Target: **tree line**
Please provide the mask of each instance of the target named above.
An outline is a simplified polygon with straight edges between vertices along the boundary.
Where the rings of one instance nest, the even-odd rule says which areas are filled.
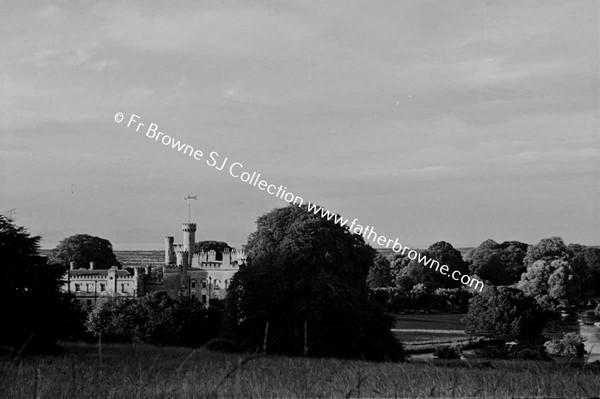
[[[250,234],[246,247],[247,261],[232,279],[225,301],[207,308],[199,302],[184,298],[172,299],[163,291],[135,300],[110,300],[87,314],[77,304],[73,297],[60,291],[61,279],[69,259],[76,259],[84,265],[90,261],[98,262],[98,267],[110,267],[116,262],[109,241],[85,235],[62,241],[49,259],[39,255],[39,237],[31,235],[7,216],[0,215],[0,255],[6,261],[5,278],[0,281],[0,299],[11,328],[0,332],[0,346],[16,352],[20,349],[50,348],[60,339],[76,339],[87,336],[115,342],[200,346],[219,336],[236,349],[284,354],[384,360],[404,360],[403,348],[390,331],[395,321],[389,313],[408,310],[439,309],[467,312],[467,333],[509,339],[529,339],[539,335],[545,318],[561,309],[593,305],[591,298],[600,294],[600,249],[572,244],[567,246],[559,237],[546,238],[534,246],[512,240],[500,244],[488,239],[464,256],[448,242],[436,242],[422,253],[462,273],[476,276],[488,286],[481,294],[472,292],[460,284],[402,255],[382,257],[359,236],[345,228],[307,211],[306,207],[290,206],[274,210],[258,218],[256,231]],[[225,243],[211,242],[207,247]]]

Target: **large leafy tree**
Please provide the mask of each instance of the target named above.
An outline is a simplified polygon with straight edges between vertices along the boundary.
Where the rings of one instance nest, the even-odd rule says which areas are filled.
[[[527,244],[516,241],[509,241],[499,244],[489,238],[474,250],[469,252],[468,257],[469,269],[475,274],[482,279],[493,285],[509,285],[518,282],[522,274],[526,269],[523,262],[527,249]]]
[[[523,274],[518,286],[524,293],[535,298],[542,307],[548,311],[556,311],[560,307],[578,306],[581,295],[581,279],[573,270],[570,264],[566,260],[556,259],[552,261],[544,260],[538,260]]]
[[[577,254],[582,250],[582,246],[574,245],[567,247],[561,237],[552,237],[543,239],[537,244],[533,246],[529,246],[524,261],[527,266],[526,272],[522,274],[518,287],[527,294],[535,297],[546,311],[556,311],[560,307],[578,306],[581,302],[582,297],[587,296],[586,288],[590,289],[586,282],[590,280],[590,275],[583,254]]]
[[[528,267],[532,266],[536,261],[540,260],[549,261],[566,259],[570,257],[570,253],[562,238],[560,237],[543,238],[538,244],[529,246],[524,260],[525,265]]]
[[[52,252],[51,257],[52,261],[65,267],[68,267],[71,261],[75,261],[78,267],[88,268],[91,262],[95,262],[96,269],[107,269],[113,266],[120,266],[113,251],[112,244],[108,240],[98,237],[85,234],[77,234],[64,239],[59,244]]]
[[[581,276],[583,294],[589,297],[600,296],[600,248],[583,246],[578,244],[569,244],[568,249],[572,255],[571,262],[574,272],[579,276]]]
[[[73,299],[60,291],[62,271],[57,265],[49,264],[46,258],[39,255],[39,236],[33,236],[23,227],[17,226],[11,217],[0,214],[0,256],[3,266],[0,282],[0,302],[2,318],[4,328],[0,329],[0,346],[31,351],[47,349],[53,346],[57,339],[67,333],[65,329],[72,326],[74,306]]]
[[[267,351],[293,355],[305,353],[315,356],[360,357],[368,359],[403,359],[402,346],[391,333],[392,320],[384,316],[381,309],[370,301],[366,279],[376,252],[365,243],[361,236],[353,234],[346,228],[315,215],[306,208],[291,205],[268,213],[257,219],[257,230],[250,235],[246,248],[247,265],[239,270],[230,284],[226,300],[224,325],[242,347],[248,350],[256,350],[266,344]]]
[[[482,293],[474,296],[469,302],[469,309],[466,318],[466,326],[465,330],[467,334],[511,340],[534,339],[540,336],[543,325],[543,316],[539,306],[534,299],[526,295],[518,289],[504,286],[487,286]]]
[[[410,291],[415,284],[422,284],[430,290],[438,288],[455,288],[462,287],[462,283],[451,278],[447,275],[444,275],[429,266],[425,266],[416,259],[411,260],[405,257],[404,261],[409,261],[408,265],[401,269],[396,280],[397,285],[406,291]],[[448,273],[458,270],[461,274],[469,274],[469,270],[467,265],[464,261],[460,252],[449,243],[444,241],[440,241],[433,244],[426,250],[420,253],[430,259],[438,261],[440,265],[447,265],[450,270]]]
[[[390,266],[390,260],[386,257],[378,253],[375,258],[373,264],[369,270],[367,281],[369,288],[373,289],[377,288],[390,287],[393,285],[392,276]]]

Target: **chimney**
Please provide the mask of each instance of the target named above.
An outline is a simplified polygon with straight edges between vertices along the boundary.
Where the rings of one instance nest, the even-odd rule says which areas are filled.
[[[95,268],[95,262],[91,261],[90,264],[90,270],[94,270]]]
[[[70,261],[70,270],[75,270],[76,266],[76,262],[74,261]]]

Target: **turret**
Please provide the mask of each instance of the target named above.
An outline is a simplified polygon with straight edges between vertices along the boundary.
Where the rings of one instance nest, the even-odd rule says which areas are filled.
[[[167,265],[174,264],[175,262],[175,257],[173,245],[174,245],[174,237],[170,236],[166,236],[168,237],[165,237],[165,264]]]
[[[193,256],[195,248],[195,241],[196,223],[184,223],[182,227],[183,231],[183,250],[188,252],[188,257],[187,264],[190,265],[192,264]]]
[[[188,262],[189,258],[189,253],[185,250],[181,250],[176,252],[177,262],[177,266],[182,266],[187,268],[189,264]]]

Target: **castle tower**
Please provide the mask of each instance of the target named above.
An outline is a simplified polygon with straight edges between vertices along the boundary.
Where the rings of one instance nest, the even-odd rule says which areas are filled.
[[[173,244],[174,246],[174,237],[168,235],[165,239],[165,264],[167,265],[174,264],[175,262],[174,249]]]
[[[182,228],[183,230],[183,250],[188,252],[188,259],[187,264],[192,266],[193,257],[195,250],[195,241],[196,223],[184,223]]]

